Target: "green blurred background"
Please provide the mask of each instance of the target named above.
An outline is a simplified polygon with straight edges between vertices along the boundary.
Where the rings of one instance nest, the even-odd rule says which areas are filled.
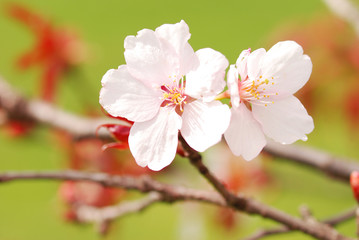
[[[101,114],[98,98],[101,77],[109,69],[125,63],[123,55],[123,40],[128,35],[134,35],[143,28],[153,29],[165,23],[176,23],[182,19],[186,21],[192,34],[190,43],[195,50],[206,47],[210,47],[223,53],[233,64],[242,50],[250,47],[254,49],[261,47],[268,48],[278,41],[303,34],[302,29],[309,28],[321,19],[334,18],[321,0],[290,1],[286,0],[217,1],[209,0],[189,1],[158,0],[150,1],[128,0],[56,0],[52,1],[38,0],[20,0],[15,3],[20,3],[48,18],[57,26],[67,26],[74,30],[86,44],[88,51],[87,60],[74,71],[66,75],[57,90],[56,104],[67,111],[85,114],[90,110]],[[112,227],[108,235],[103,237],[96,233],[92,225],[82,225],[66,222],[63,217],[64,207],[58,197],[59,182],[17,182],[0,185],[0,240],[51,239],[208,239],[240,239],[260,228],[274,226],[273,222],[256,217],[250,217],[240,214],[236,227],[230,231],[218,225],[215,208],[196,204],[182,203],[171,205],[158,204],[143,212],[120,219]],[[284,161],[268,161],[265,166],[272,179],[272,183],[251,194],[265,202],[294,215],[298,215],[298,206],[306,204],[318,218],[324,218],[356,205],[348,185],[333,180],[314,170],[309,169]],[[354,86],[356,79],[349,70],[344,70],[345,74],[337,76],[331,82],[320,84],[324,88],[315,89],[315,110],[310,111],[314,119],[316,128],[305,144],[329,151],[335,154],[359,159],[358,144],[358,136],[348,122],[341,103],[348,86]],[[38,127],[27,136],[20,138],[9,137],[5,132],[0,130],[0,170],[41,170],[66,168],[66,155],[46,127]],[[0,74],[28,98],[38,97],[40,68],[35,67],[23,72],[16,68],[15,63],[20,54],[31,48],[35,40],[33,35],[23,26],[6,15],[3,6],[7,1],[1,0],[0,23]],[[188,173],[191,179],[199,178],[183,160],[177,159],[173,164],[182,164],[180,176],[186,178]],[[338,228],[341,232],[350,236],[355,236],[356,227],[353,220]],[[313,239],[298,232],[286,235],[272,237],[267,239]],[[319,59],[317,63],[325,66],[315,76],[328,75],[325,71],[334,68],[327,59]],[[316,48],[306,44],[303,51],[312,57],[315,71],[317,62],[310,54],[317,56]],[[344,24],[345,32],[354,39],[351,27]],[[349,85],[346,82],[349,75],[351,79]],[[192,182],[183,180],[190,187]],[[337,35],[334,29],[330,35]],[[312,30],[313,37],[318,33]]]

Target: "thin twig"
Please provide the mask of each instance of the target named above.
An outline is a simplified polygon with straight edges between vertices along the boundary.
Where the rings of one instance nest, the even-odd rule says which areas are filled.
[[[76,209],[76,215],[78,220],[82,222],[95,222],[100,223],[116,219],[132,213],[136,213],[141,211],[148,207],[157,202],[163,201],[163,198],[161,194],[154,192],[149,194],[145,198],[138,200],[122,202],[117,205],[100,208],[89,206],[84,205],[80,206]]]
[[[345,211],[344,211],[336,215],[326,219],[322,221],[324,223],[333,226],[335,226],[342,223],[355,217],[355,213],[356,207],[353,208]]]
[[[38,180],[42,179],[51,180],[62,180],[83,181],[87,181],[99,183],[105,186],[125,189],[130,190],[136,190],[143,193],[154,192],[161,193],[164,199],[162,200],[167,202],[176,201],[196,201],[209,203],[220,206],[226,206],[225,202],[221,196],[215,192],[210,191],[200,190],[166,184],[159,182],[146,175],[138,177],[127,176],[111,175],[104,173],[91,173],[76,171],[49,171],[45,172],[29,171],[24,172],[6,172],[0,173],[0,182],[8,182],[18,180]]]
[[[322,223],[327,224],[331,226],[336,226],[355,217],[356,207],[355,208],[349,209],[331,217],[321,221]],[[285,226],[281,226],[276,228],[259,230],[251,236],[244,239],[242,240],[256,240],[274,235],[292,232],[292,230]]]
[[[314,219],[313,215],[312,214],[312,213],[308,207],[309,206],[303,205],[299,207],[299,212],[301,216],[301,218],[305,220],[306,221],[310,221]]]
[[[284,226],[280,227],[271,229],[267,229],[259,230],[252,235],[242,240],[257,240],[262,238],[267,237],[274,235],[278,235],[279,234],[291,232],[291,230],[287,227]]]
[[[283,145],[276,143],[270,142],[264,149],[264,151],[272,155],[280,158],[286,160],[290,160],[294,162],[314,168],[328,174],[329,175],[345,182],[349,184],[350,175],[352,171],[359,170],[359,164],[352,159],[336,157],[324,151],[321,151],[313,148],[295,145]]]

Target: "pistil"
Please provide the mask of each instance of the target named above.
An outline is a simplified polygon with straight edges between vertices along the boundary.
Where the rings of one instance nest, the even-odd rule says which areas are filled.
[[[172,106],[174,107],[181,112],[183,112],[183,108],[186,103],[186,99],[187,97],[184,92],[184,84],[182,80],[181,87],[180,87],[176,84],[173,85],[175,86],[170,86],[166,84],[161,86],[161,89],[163,92],[162,100],[164,100],[162,106]],[[176,83],[175,80],[174,83]]]

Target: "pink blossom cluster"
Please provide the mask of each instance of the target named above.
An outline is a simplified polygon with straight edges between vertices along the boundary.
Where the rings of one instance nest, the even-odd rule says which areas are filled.
[[[183,20],[175,24],[165,24],[154,30],[144,29],[138,32],[136,36],[127,36],[124,43],[126,64],[110,70],[103,76],[100,94],[100,103],[109,114],[115,117],[122,117],[134,122],[129,132],[128,145],[138,165],[157,171],[169,165],[175,157],[177,149],[179,133],[194,150],[202,152],[220,141],[224,135],[229,147],[234,154],[248,160],[255,158],[267,143],[267,137],[283,144],[290,144],[300,139],[305,141],[314,127],[313,121],[299,100],[293,96],[309,79],[312,69],[311,59],[303,53],[302,47],[293,41],[278,42],[268,51],[262,48],[255,51],[245,50],[239,55],[236,64],[230,66],[227,75],[227,84],[225,79],[229,62],[223,54],[210,48],[206,48],[194,51],[188,41],[191,35],[187,25]],[[230,107],[220,101],[221,96],[230,96]],[[227,85],[229,90],[222,93]]]

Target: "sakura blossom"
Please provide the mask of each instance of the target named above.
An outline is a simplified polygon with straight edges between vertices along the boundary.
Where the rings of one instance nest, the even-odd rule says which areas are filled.
[[[227,77],[227,82],[232,103],[230,124],[224,135],[227,142],[231,150],[235,155],[241,156],[248,161],[256,157],[267,143],[266,136],[282,144],[290,144],[300,139],[306,142],[307,136],[314,128],[313,119],[308,114],[306,110],[299,100],[293,94],[296,92],[308,81],[312,71],[312,63],[310,58],[306,54],[304,56],[302,47],[293,41],[284,41],[276,44],[267,52],[262,48],[251,53],[251,49],[245,50],[241,53],[235,65],[231,65]]]
[[[215,99],[218,94],[224,90],[225,84],[225,71],[229,64],[227,59],[221,53],[209,48],[201,49],[195,52],[188,42],[191,35],[187,25],[183,20],[175,24],[165,24],[154,30],[144,29],[138,32],[136,36],[127,36],[124,44],[126,65],[122,65],[115,69],[108,70],[102,79],[102,88],[100,92],[100,103],[109,114],[115,117],[123,117],[135,123],[131,128],[128,141],[130,150],[138,165],[157,171],[169,165],[175,157],[178,143],[178,137],[179,131],[190,146],[194,149],[201,152],[220,141],[222,135],[228,127],[230,119],[230,111],[228,106]]]

